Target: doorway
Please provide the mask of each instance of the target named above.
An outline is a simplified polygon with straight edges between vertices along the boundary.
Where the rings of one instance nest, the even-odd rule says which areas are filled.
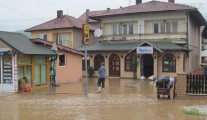
[[[109,76],[119,77],[120,75],[120,57],[118,55],[114,54],[112,54],[109,59]]]
[[[154,63],[152,55],[148,54],[144,54],[143,56],[142,54],[141,61],[141,76],[145,76],[147,78],[153,75],[154,73]]]

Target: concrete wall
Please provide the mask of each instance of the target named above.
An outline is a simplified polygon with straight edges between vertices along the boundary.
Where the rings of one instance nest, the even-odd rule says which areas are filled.
[[[190,50],[192,50],[189,54],[189,68],[188,72],[192,72],[191,71],[199,68],[200,66],[200,26],[196,25],[196,23],[197,22],[193,21],[193,18],[189,16],[188,17],[188,45]]]
[[[66,56],[66,62],[67,60],[66,66],[59,66],[59,60],[57,60],[56,68],[57,72],[57,81],[60,82],[65,82],[78,81],[82,79],[82,56],[75,54],[71,53],[59,52],[59,54],[66,54],[67,58]]]

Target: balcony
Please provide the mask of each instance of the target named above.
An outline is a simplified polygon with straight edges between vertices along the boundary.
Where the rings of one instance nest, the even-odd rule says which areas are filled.
[[[148,34],[129,34],[125,35],[127,34],[117,35],[104,35],[99,39],[102,41],[109,41],[114,40],[112,41],[119,40],[133,40],[148,41],[164,41],[162,40],[166,41],[168,38],[171,42],[182,43],[186,43],[187,36],[185,32],[181,32],[183,33],[169,33],[163,34],[159,33],[155,34],[154,33],[152,34],[146,33]]]

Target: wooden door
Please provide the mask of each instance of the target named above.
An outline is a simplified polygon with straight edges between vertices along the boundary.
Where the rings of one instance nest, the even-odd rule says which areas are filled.
[[[120,76],[120,59],[118,55],[114,54],[112,54],[109,59],[109,76],[113,76],[118,77]]]

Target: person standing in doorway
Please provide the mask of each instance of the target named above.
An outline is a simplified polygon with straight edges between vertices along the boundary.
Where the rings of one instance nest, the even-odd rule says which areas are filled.
[[[98,89],[97,93],[100,93],[101,91],[101,86],[102,88],[102,92],[104,92],[105,83],[106,73],[106,69],[103,61],[101,64],[101,66],[98,71],[99,75],[98,81],[97,86],[98,84]]]

